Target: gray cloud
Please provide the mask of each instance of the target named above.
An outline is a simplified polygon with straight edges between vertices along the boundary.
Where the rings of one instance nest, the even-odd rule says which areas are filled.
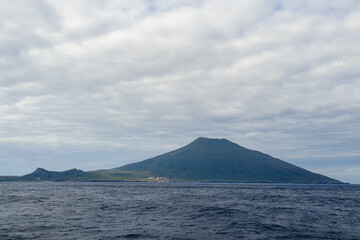
[[[326,161],[319,161],[328,157],[351,158],[351,166],[360,167],[353,158],[359,156],[360,102],[360,4],[356,1],[238,1],[224,3],[220,1],[53,1],[22,1],[0,2],[0,144],[2,168],[0,174],[24,174],[39,166],[60,170],[75,167],[87,170],[114,167],[153,156],[183,145],[199,136],[224,137],[243,145],[312,169],[326,169]],[[349,180],[357,178],[343,171],[335,174],[333,169],[343,169],[339,159],[339,164],[321,172]],[[313,159],[313,166],[303,159]]]

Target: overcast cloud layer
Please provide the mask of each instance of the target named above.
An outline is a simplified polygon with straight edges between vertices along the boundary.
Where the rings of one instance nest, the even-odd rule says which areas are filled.
[[[42,167],[52,170],[63,170],[76,167],[85,170],[117,167],[128,163],[145,159],[180,147],[200,136],[226,138],[245,147],[258,150],[314,171],[345,181],[360,184],[360,1],[179,1],[133,0],[125,1],[13,0],[0,2],[0,175],[21,175]]]

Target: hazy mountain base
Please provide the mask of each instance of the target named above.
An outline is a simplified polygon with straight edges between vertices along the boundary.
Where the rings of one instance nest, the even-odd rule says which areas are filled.
[[[162,176],[158,176],[152,172],[146,171],[136,171],[134,170],[124,171],[117,169],[101,170],[86,172],[80,170],[74,169],[69,170],[61,172],[49,171],[39,168],[33,172],[33,173],[19,177],[15,176],[8,176],[0,177],[0,181],[50,181],[61,182],[65,181],[76,182],[127,182],[125,181],[134,182],[138,181],[145,182],[165,182],[170,181],[174,182],[178,181],[185,182],[224,182],[257,183],[281,183],[281,181],[269,181],[260,179],[256,181],[252,180],[236,180],[204,179],[200,180],[192,179],[174,179]],[[309,183],[326,184],[330,183],[335,184],[342,183],[336,180],[332,181],[319,181],[310,180],[306,181],[299,181],[287,182],[290,183]]]
[[[159,177],[154,175],[148,172],[132,171],[120,171],[115,169],[105,170],[101,170],[85,172],[81,170],[76,169],[72,169],[65,171],[60,172],[54,171],[49,171],[42,168],[38,168],[32,173],[22,176],[0,176],[0,181],[53,181],[62,182],[66,181],[77,182],[88,182],[101,181],[105,182],[128,181],[137,181],[156,182],[160,182],[169,181],[169,178]]]

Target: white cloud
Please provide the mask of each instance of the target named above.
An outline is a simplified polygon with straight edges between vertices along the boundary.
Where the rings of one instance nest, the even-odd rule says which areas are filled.
[[[0,117],[1,149],[6,152],[7,166],[2,174],[30,171],[29,167],[20,167],[26,161],[45,164],[48,160],[60,168],[80,167],[86,169],[116,167],[128,162],[144,159],[182,145],[199,136],[226,137],[247,147],[254,148],[285,159],[315,157],[359,155],[360,82],[359,3],[355,1],[237,1],[230,2],[212,1],[19,1],[0,3]],[[42,153],[46,153],[46,161]]]

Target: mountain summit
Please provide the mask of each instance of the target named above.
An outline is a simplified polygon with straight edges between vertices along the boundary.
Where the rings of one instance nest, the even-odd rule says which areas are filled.
[[[170,180],[187,181],[223,181],[246,182],[265,182],[288,183],[339,183],[339,181],[306,170],[270,156],[261,152],[248,149],[241,146],[226,139],[215,139],[200,137],[186,146],[162,155],[139,162],[127,165],[113,170],[141,173],[153,177],[163,177]]]

